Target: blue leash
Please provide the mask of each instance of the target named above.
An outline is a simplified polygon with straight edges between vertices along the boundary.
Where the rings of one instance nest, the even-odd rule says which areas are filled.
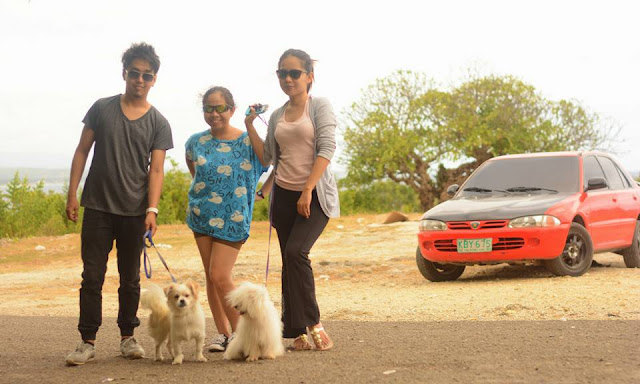
[[[152,270],[150,261],[147,252],[147,248],[153,247],[158,255],[162,263],[166,269],[174,283],[177,283],[177,281],[170,271],[164,259],[156,247],[152,239],[151,230],[147,230],[143,236],[143,244],[144,260],[144,264],[145,274],[147,278],[151,278],[152,274]]]

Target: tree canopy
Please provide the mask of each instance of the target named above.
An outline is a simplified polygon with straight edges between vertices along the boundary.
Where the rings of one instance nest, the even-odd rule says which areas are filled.
[[[544,98],[531,86],[512,76],[488,76],[471,78],[448,90],[439,89],[424,74],[410,71],[397,71],[387,77],[379,79],[364,90],[360,101],[353,104],[346,113],[347,125],[344,131],[345,148],[343,161],[347,167],[346,185],[363,185],[378,180],[389,180],[407,185],[417,192],[423,209],[432,208],[442,197],[447,184],[462,182],[476,167],[489,158],[505,154],[599,148],[610,141],[612,127],[604,125],[597,114],[589,112],[577,102],[568,100],[552,101]]]

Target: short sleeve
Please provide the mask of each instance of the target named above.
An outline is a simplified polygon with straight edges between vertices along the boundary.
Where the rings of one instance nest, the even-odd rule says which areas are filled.
[[[186,141],[185,146],[185,154],[186,158],[190,161],[194,161],[193,158],[193,146],[194,136],[192,136]]]
[[[99,114],[100,108],[99,104],[99,100],[92,105],[85,115],[85,116],[82,121],[85,125],[92,129],[94,132],[99,128],[97,122],[97,118]]]
[[[156,149],[167,150],[173,148],[173,142],[171,128],[169,123],[167,119],[163,116],[156,110],[157,115],[156,119],[157,123],[152,149]]]

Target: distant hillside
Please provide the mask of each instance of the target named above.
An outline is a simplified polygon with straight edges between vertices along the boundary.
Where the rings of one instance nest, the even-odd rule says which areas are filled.
[[[31,168],[0,168],[0,185],[7,184],[12,179],[17,171],[19,174],[20,179],[27,177],[29,181],[35,183],[43,180],[47,183],[63,183],[64,181],[68,181],[70,169],[53,169]]]

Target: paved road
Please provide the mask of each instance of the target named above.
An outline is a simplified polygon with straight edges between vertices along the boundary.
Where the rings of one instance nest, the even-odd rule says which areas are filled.
[[[243,383],[556,383],[640,383],[640,321],[622,320],[597,321],[521,321],[463,322],[326,322],[325,326],[334,338],[336,345],[333,351],[289,353],[277,360],[252,363],[223,361],[220,354],[207,354],[209,362],[199,364],[189,360],[181,366],[173,366],[168,362],[158,363],[148,359],[129,361],[118,356],[118,331],[113,318],[107,318],[98,336],[96,360],[81,367],[64,367],[64,357],[77,343],[76,318],[54,317],[16,317],[0,316],[0,383],[195,383],[208,382]],[[137,337],[150,353],[153,345],[143,324],[138,331]],[[187,360],[193,359],[193,346],[185,346]],[[208,329],[214,328],[208,318]]]

